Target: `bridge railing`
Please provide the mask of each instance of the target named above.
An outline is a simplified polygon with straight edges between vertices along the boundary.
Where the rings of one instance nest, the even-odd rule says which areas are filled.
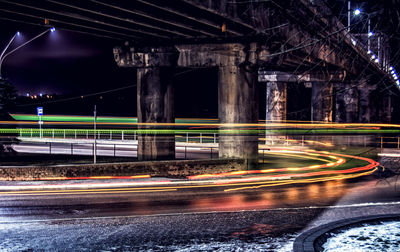
[[[95,138],[99,140],[119,140],[123,141],[130,140],[138,140],[138,130],[125,130],[103,129],[97,130],[94,134],[94,130],[78,129],[46,129],[40,130],[36,128],[34,129],[19,129],[18,133],[19,137],[32,138],[75,139],[84,139],[89,140]],[[177,142],[198,143],[218,143],[218,133],[201,133],[187,132],[183,132],[175,136]]]
[[[21,144],[9,143],[18,152],[32,153],[39,154],[50,154],[73,155],[94,156],[94,143],[80,142],[70,142],[72,143],[64,142],[45,142],[25,141]],[[107,143],[96,143],[96,155],[100,156],[121,157],[137,157],[137,144],[131,143],[117,144]],[[177,159],[210,159],[218,158],[218,147],[208,146],[204,147],[190,146],[177,146],[175,151]]]

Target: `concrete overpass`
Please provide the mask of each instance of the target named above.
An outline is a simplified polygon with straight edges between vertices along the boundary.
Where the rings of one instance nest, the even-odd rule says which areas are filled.
[[[265,82],[267,91],[266,120],[286,121],[287,117],[288,85],[301,85],[311,89],[311,117],[312,121],[335,122],[391,122],[394,109],[400,101],[392,98],[399,93],[396,83],[388,73],[389,61],[385,53],[379,53],[383,48],[372,48],[380,58],[376,62],[366,50],[366,45],[348,32],[348,28],[340,22],[322,0],[277,1],[201,0],[161,0],[109,1],[101,0],[73,1],[61,0],[34,1],[28,0],[0,0],[0,13],[2,18],[77,31],[117,40],[113,51],[116,63],[121,67],[137,67],[137,92],[138,100],[137,113],[139,122],[174,123],[174,86],[172,77],[176,68],[218,68],[218,110],[220,123],[258,123],[258,89],[265,87],[259,82]],[[175,157],[175,143],[173,135],[143,135],[139,137],[138,156],[140,160],[166,159]],[[225,135],[220,138],[219,156],[224,157],[253,157],[257,155],[257,135]]]

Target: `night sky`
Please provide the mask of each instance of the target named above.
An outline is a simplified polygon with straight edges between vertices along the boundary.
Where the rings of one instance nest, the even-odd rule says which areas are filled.
[[[3,64],[2,72],[4,77],[10,80],[17,89],[19,94],[32,93],[83,94],[131,85],[136,83],[136,78],[134,69],[120,68],[116,65],[113,58],[112,49],[118,42],[82,34],[61,30],[57,30],[53,33],[48,33],[29,44],[7,57]],[[21,36],[12,43],[10,49],[35,36],[46,29],[43,27],[38,27],[23,25],[15,23],[0,21],[0,27],[2,27],[0,42],[3,48],[16,31],[20,31]]]
[[[119,68],[115,62],[112,50],[114,46],[122,45],[123,41],[118,41],[62,30],[57,30],[53,33],[48,33],[8,56],[4,62],[2,71],[3,77],[9,80],[16,88],[19,95],[24,96],[28,93],[32,95],[41,93],[46,94],[56,94],[55,99],[51,100],[25,100],[25,104],[16,106],[14,113],[36,113],[36,106],[43,106],[46,114],[63,114],[92,115],[95,103],[100,115],[123,116],[136,116],[136,73],[136,68]],[[195,69],[177,69],[175,75],[175,108],[177,117],[217,117],[217,76],[215,70]],[[46,28],[4,21],[0,21],[0,27],[5,27],[0,36],[0,43],[3,49],[14,34],[20,30],[21,36],[15,39],[9,50],[19,45],[46,30]],[[113,90],[126,87],[126,89],[113,91]]]

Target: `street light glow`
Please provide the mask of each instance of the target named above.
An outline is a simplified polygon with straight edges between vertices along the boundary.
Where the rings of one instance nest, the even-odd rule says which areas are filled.
[[[20,32],[18,30],[16,34],[18,36],[20,36]]]
[[[391,65],[389,68],[390,71],[393,71],[393,67]]]
[[[368,37],[370,37],[374,35],[374,33],[370,31],[368,34]]]
[[[361,14],[361,10],[357,8],[356,10],[355,8],[354,15],[357,16]]]
[[[52,32],[55,32],[56,28],[55,30],[55,27],[53,27],[49,30]]]

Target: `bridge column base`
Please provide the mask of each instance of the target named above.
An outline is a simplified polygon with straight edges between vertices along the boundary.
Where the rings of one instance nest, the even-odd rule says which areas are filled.
[[[370,123],[371,121],[371,91],[367,84],[366,83],[362,83],[359,87],[358,91],[359,95],[359,122],[362,123]]]
[[[218,111],[220,123],[229,124],[258,123],[258,108],[257,85],[257,69],[250,65],[243,64],[240,66],[229,66],[219,67],[218,101],[219,105]],[[237,132],[241,128],[225,126],[221,127],[219,143],[219,157],[228,157],[247,158],[250,166],[256,165],[258,153],[258,134],[245,131],[250,128],[246,126],[244,132]]]
[[[312,108],[312,121],[332,122],[333,102],[333,83],[313,82],[312,85],[312,100],[311,104]]]
[[[349,83],[335,83],[336,103],[336,107],[335,122],[344,123],[354,123],[358,122],[358,92],[357,88]]]
[[[138,123],[174,123],[174,91],[172,82],[173,72],[173,67],[153,67],[151,68],[142,68],[137,70],[137,107]],[[165,134],[161,135],[150,132],[146,132],[138,135],[138,149],[137,151],[139,160],[160,160],[175,159],[175,138],[174,134]],[[139,126],[139,129],[147,130],[155,128],[148,125]]]
[[[282,82],[267,82],[266,87],[266,121],[280,122],[286,120],[287,110],[287,84]]]

